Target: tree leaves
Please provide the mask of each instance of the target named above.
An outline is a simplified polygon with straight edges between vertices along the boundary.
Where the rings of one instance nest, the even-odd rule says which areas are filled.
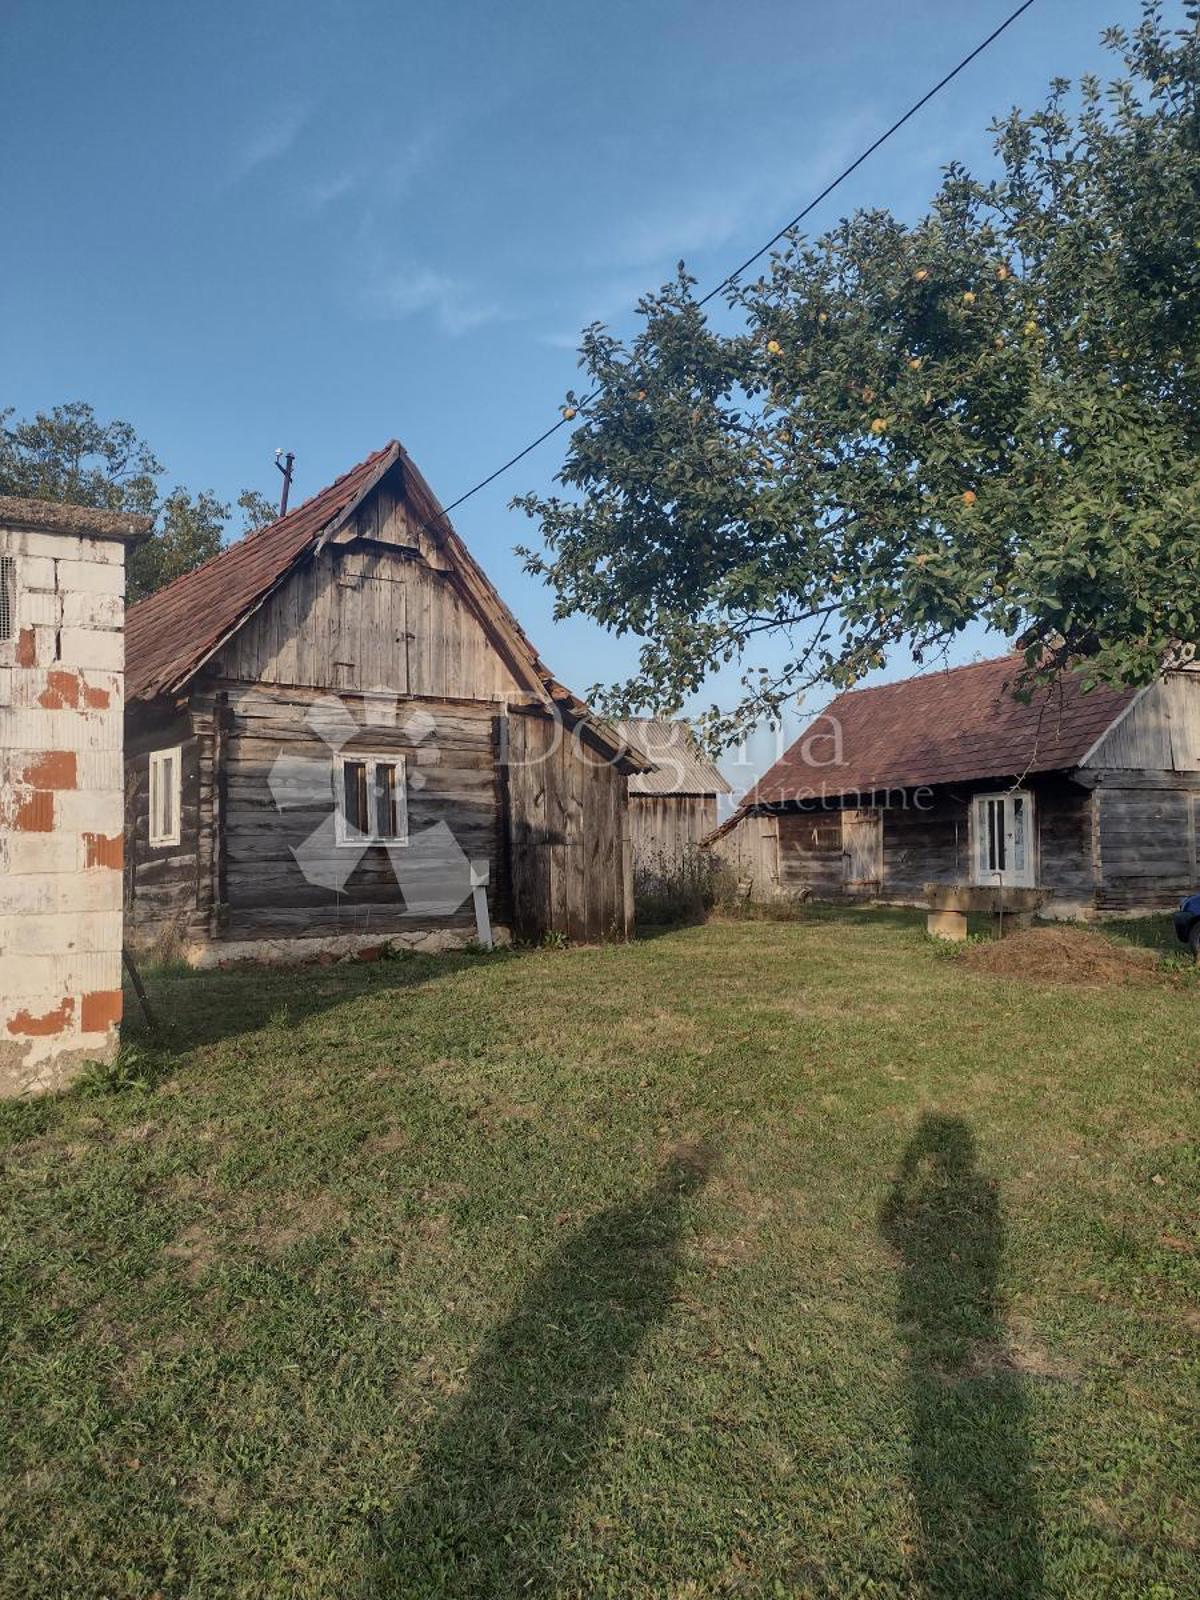
[[[953,164],[927,216],[910,227],[882,210],[855,214],[818,239],[786,238],[758,281],[729,289],[720,333],[708,321],[686,272],[640,303],[641,329],[627,345],[596,325],[585,332],[580,358],[597,397],[572,435],[560,496],[515,501],[540,523],[543,549],[524,552],[527,567],[555,587],[559,615],[582,611],[617,631],[644,635],[637,674],[608,697],[614,708],[674,710],[710,671],[732,658],[748,664],[760,633],[783,630],[796,644],[788,669],[771,677],[749,672],[744,704],[716,725],[721,734],[813,683],[852,684],[900,642],[928,656],[977,618],[1021,637],[1035,670],[1050,673],[1083,656],[1096,680],[1146,681],[1200,630],[1200,515],[1195,464],[1200,437],[1200,150],[1196,28],[1170,35],[1151,4],[1132,38],[1111,34],[1125,73],[1105,90],[1085,79],[1075,96],[1057,79],[1043,108],[994,125],[999,173],[983,182]]]
[[[193,495],[180,485],[161,495],[162,465],[129,423],[118,420],[101,423],[88,403],[72,402],[17,422],[13,408],[0,410],[0,493],[145,514],[156,519],[152,537],[131,549],[127,565],[128,600],[133,603],[216,554],[221,549],[231,508],[207,490]],[[245,531],[275,519],[276,511],[259,492],[247,489],[239,498]]]

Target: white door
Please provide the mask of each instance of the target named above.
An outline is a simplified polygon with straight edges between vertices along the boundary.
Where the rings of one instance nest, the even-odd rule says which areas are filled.
[[[984,886],[1034,887],[1036,881],[1035,862],[1034,809],[1032,796],[1023,790],[976,796],[973,805],[974,845],[973,849],[974,883]]]

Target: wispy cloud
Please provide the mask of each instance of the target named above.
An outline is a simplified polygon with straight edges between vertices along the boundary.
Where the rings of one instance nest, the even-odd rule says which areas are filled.
[[[381,155],[377,149],[372,154],[380,180],[380,185],[388,198],[395,200],[403,197],[413,185],[429,168],[448,137],[449,125],[443,121],[423,128],[395,148]]]
[[[234,153],[229,170],[229,182],[234,183],[244,180],[260,169],[282,158],[294,145],[308,119],[308,111],[290,107],[279,109],[266,119],[248,136]]]
[[[332,176],[313,179],[305,186],[303,197],[305,208],[311,211],[320,211],[353,193],[358,186],[358,179],[351,172],[343,172]]]
[[[719,247],[740,232],[754,214],[755,200],[748,185],[739,192],[696,197],[689,204],[655,212],[653,216],[632,221],[618,247],[619,264],[631,266],[677,260],[697,252]]]
[[[365,297],[367,309],[378,317],[399,320],[421,315],[431,315],[448,336],[458,337],[502,317],[499,307],[480,298],[474,290],[460,279],[427,267],[410,266],[383,270],[368,285]]]
[[[578,301],[578,311],[565,319],[569,325],[545,332],[539,342],[554,348],[577,350],[581,329],[593,320],[613,324],[632,313],[639,299],[672,276],[677,262],[682,259],[691,267],[708,252],[728,252],[728,261],[716,260],[715,278],[788,219],[844,166],[873,127],[869,109],[863,108],[826,140],[815,158],[785,157],[751,163],[717,187],[710,179],[664,204],[633,215],[610,236],[607,260],[597,260],[589,292]],[[838,213],[835,198],[812,222],[818,230],[828,226]],[[706,272],[701,291],[711,287],[713,279]]]
[[[372,210],[385,210],[405,198],[419,179],[429,171],[445,138],[445,128],[439,124],[430,126],[393,146],[386,133],[374,133],[356,154],[304,181],[299,192],[300,203],[307,212],[319,212],[330,206],[353,197]]]

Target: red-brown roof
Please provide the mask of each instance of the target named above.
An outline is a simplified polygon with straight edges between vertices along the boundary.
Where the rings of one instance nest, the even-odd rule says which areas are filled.
[[[1085,693],[1079,675],[1069,672],[1025,703],[1013,695],[1025,658],[1015,654],[889,684],[842,694],[814,721],[741,802],[739,814],[754,805],[990,778],[1074,768],[1135,695],[1136,690],[1099,687]]]
[[[651,764],[551,675],[536,650],[449,522],[426,481],[395,439],[288,514],[228,546],[211,559],[130,608],[126,620],[126,690],[131,701],[179,691],[285,579],[296,563],[337,527],[395,464],[403,463],[405,497],[413,514],[449,557],[466,596],[518,678],[561,710],[570,725],[583,721],[604,746],[613,748],[622,771],[647,771]]]

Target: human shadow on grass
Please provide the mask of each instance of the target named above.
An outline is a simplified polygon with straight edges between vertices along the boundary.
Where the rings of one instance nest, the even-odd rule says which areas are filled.
[[[975,1143],[967,1124],[955,1117],[927,1114],[906,1149],[897,1178],[880,1216],[881,1231],[903,1261],[896,1318],[908,1352],[911,1484],[921,1520],[921,1545],[914,1577],[923,1594],[943,1600],[1029,1600],[1044,1593],[1037,1510],[1031,1475],[1025,1386],[1009,1352],[997,1279],[1003,1250],[1003,1224],[996,1184],[977,1169]]]
[[[420,1597],[532,1597],[554,1592],[563,1528],[576,1491],[603,1449],[611,1406],[650,1331],[668,1314],[678,1273],[686,1200],[703,1186],[713,1161],[709,1150],[697,1146],[667,1162],[650,1188],[599,1213],[556,1249],[524,1289],[511,1315],[491,1333],[468,1373],[465,1388],[425,1449],[413,1485],[379,1530],[379,1547],[367,1590],[374,1600],[416,1600]]]

